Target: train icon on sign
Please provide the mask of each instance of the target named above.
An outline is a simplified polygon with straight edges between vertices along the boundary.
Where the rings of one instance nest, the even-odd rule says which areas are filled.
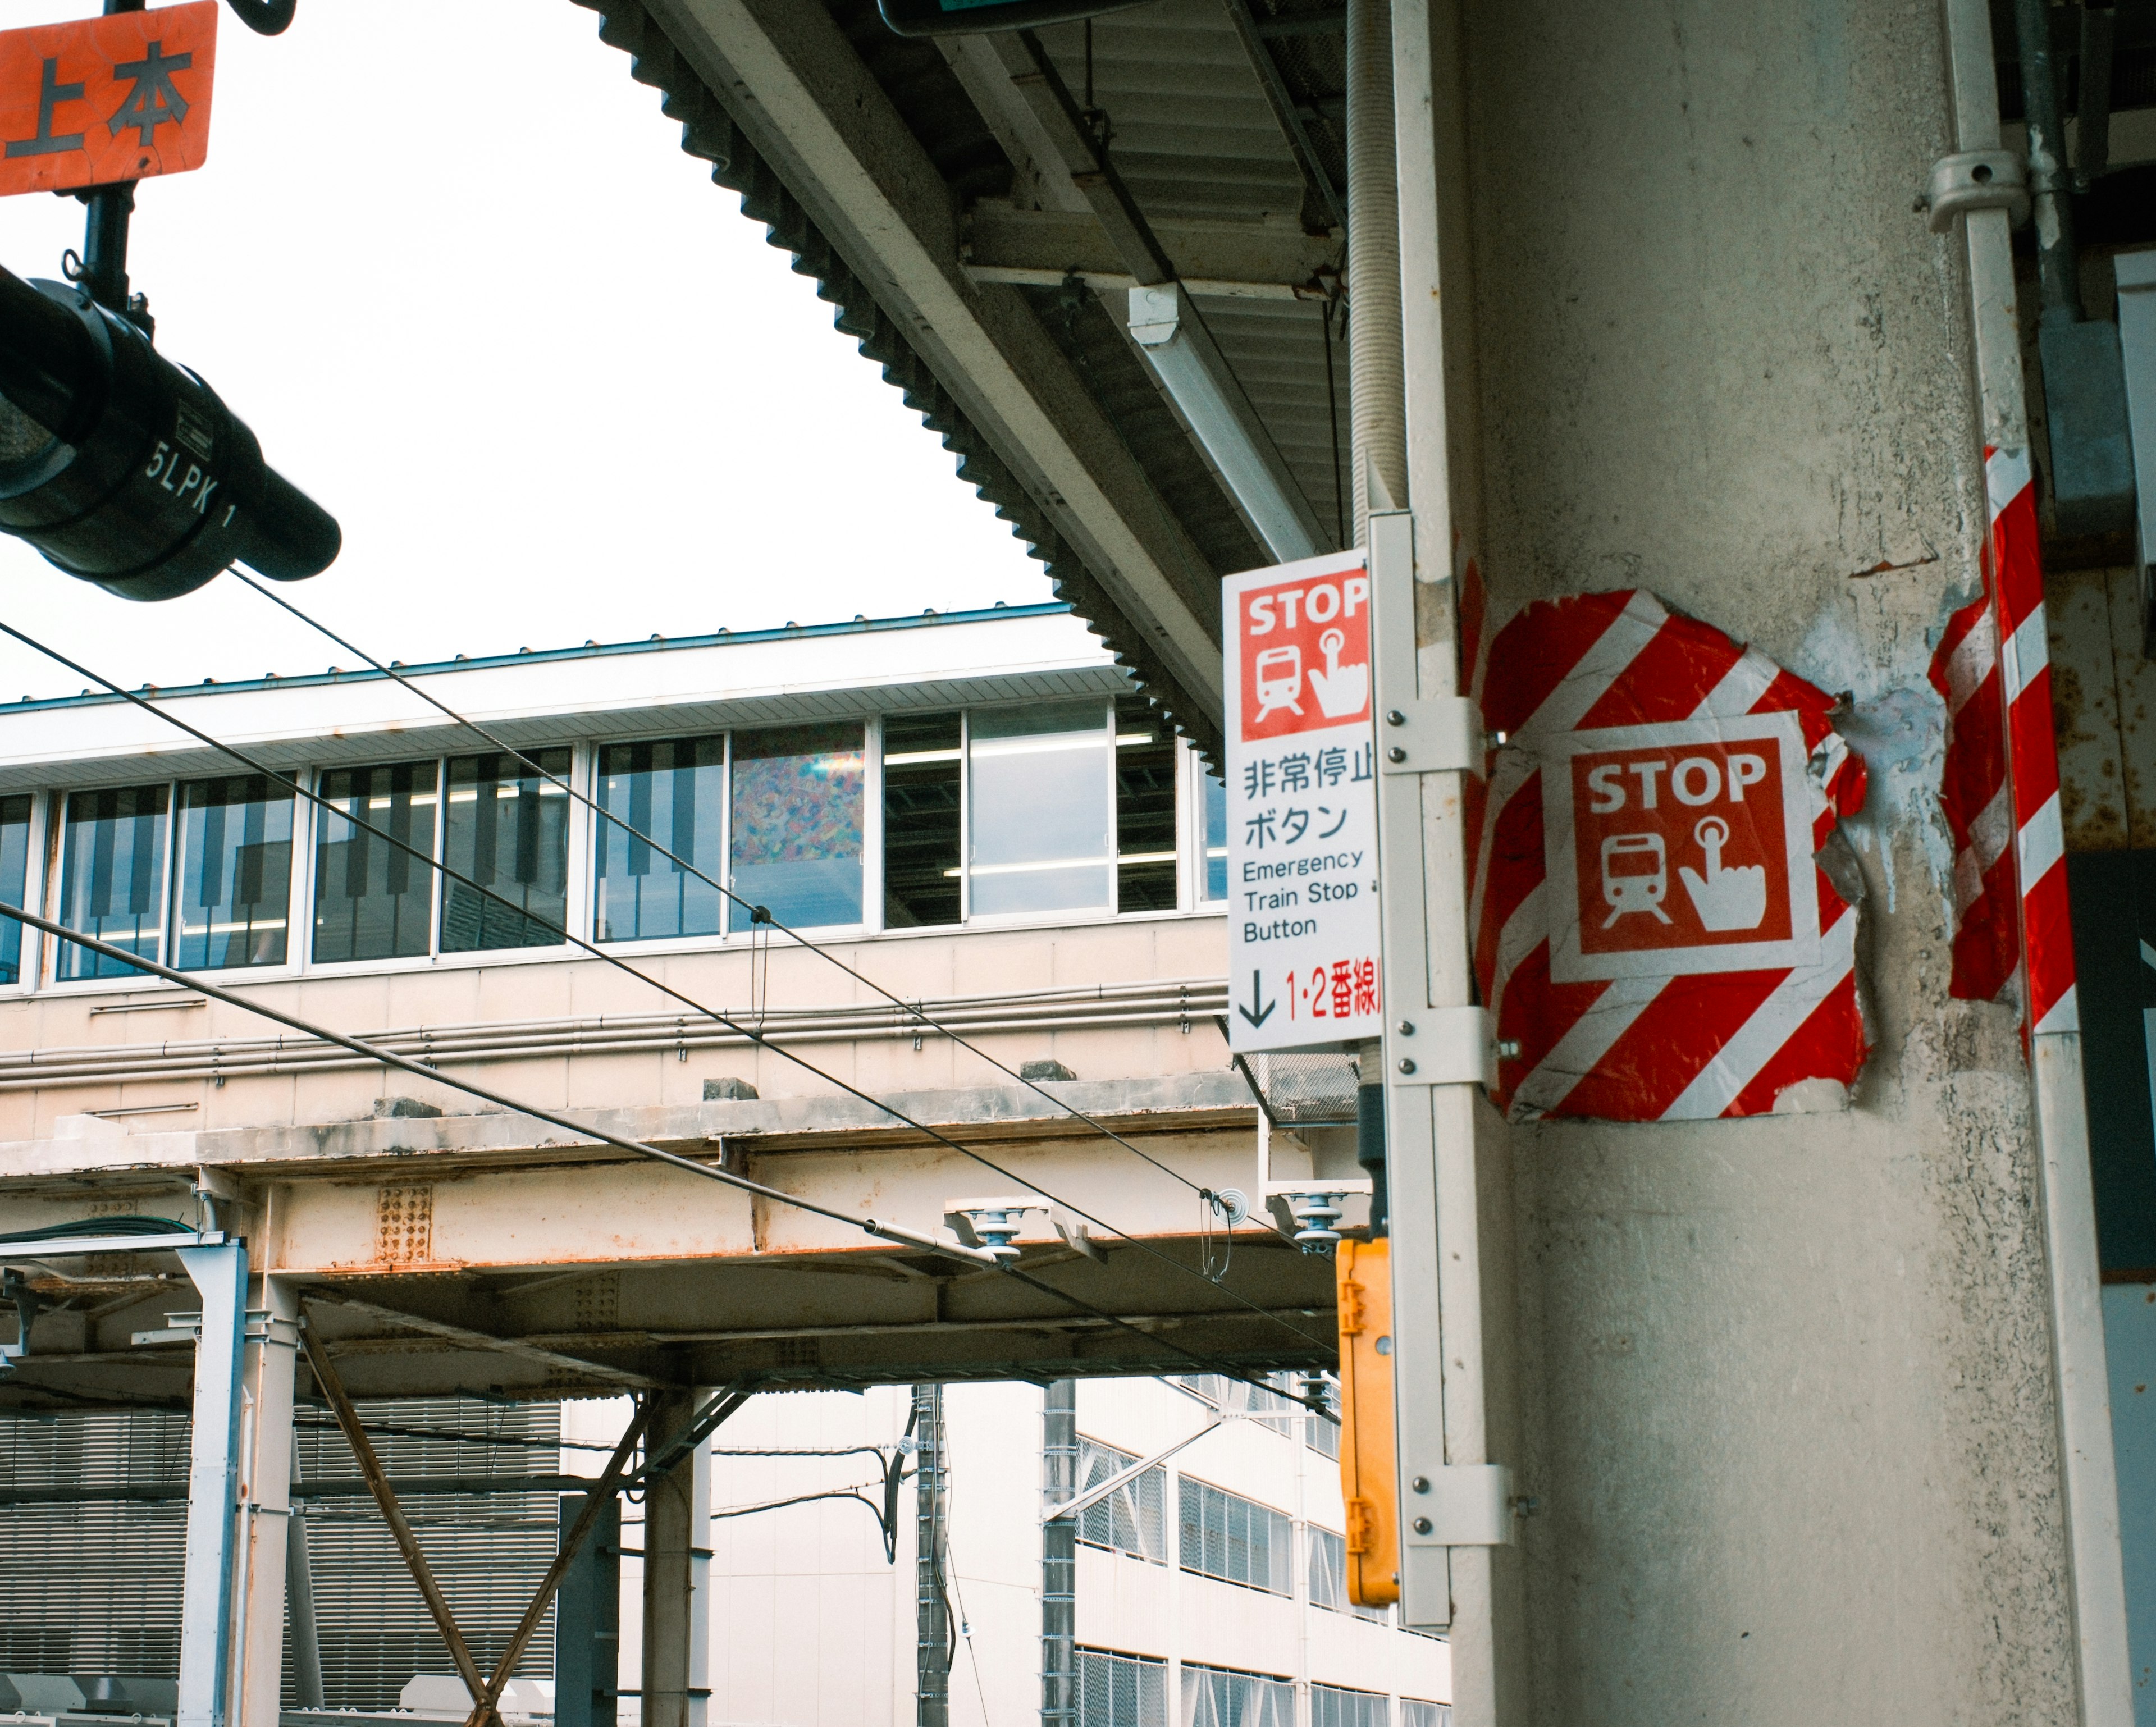
[[[1666,847],[1660,833],[1645,832],[1609,835],[1603,840],[1599,851],[1603,898],[1612,909],[1601,928],[1609,929],[1626,913],[1647,912],[1665,925],[1674,922],[1662,907],[1668,887]]]
[[[1267,649],[1257,653],[1255,662],[1255,686],[1260,706],[1255,720],[1261,722],[1271,712],[1287,710],[1300,716],[1303,711],[1300,704],[1303,673],[1301,650],[1297,646],[1287,645]]]

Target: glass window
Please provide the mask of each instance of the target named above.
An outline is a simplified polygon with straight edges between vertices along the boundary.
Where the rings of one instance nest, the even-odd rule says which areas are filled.
[[[1174,910],[1178,903],[1176,793],[1178,754],[1173,730],[1143,697],[1119,698],[1116,705],[1116,775],[1118,910],[1123,912]]]
[[[33,801],[28,795],[0,798],[0,898],[18,907],[27,907],[28,845]],[[23,926],[11,919],[0,923],[0,985],[20,983]]]
[[[281,964],[286,959],[294,809],[289,783],[256,774],[189,782],[181,787],[176,904],[176,966],[189,969]]]
[[[1276,1511],[1184,1476],[1179,1480],[1180,1565],[1183,1570],[1283,1596],[1291,1594],[1292,1527],[1289,1519]]]
[[[1311,1686],[1311,1727],[1390,1727],[1389,1699],[1384,1695],[1354,1689],[1315,1683]]]
[[[161,957],[166,837],[170,787],[160,784],[73,793],[66,799],[59,923],[146,958]],[[59,948],[56,974],[62,979],[141,976],[133,967],[67,943]]]
[[[666,851],[716,880],[723,878],[722,833],[725,743],[721,737],[608,745],[600,754],[598,802],[605,815],[597,823],[597,937],[603,941],[720,934],[723,928],[723,897],[717,888],[669,860]]]
[[[890,928],[957,923],[961,917],[962,804],[962,726],[959,714],[889,715],[883,722],[883,762],[885,922]]]
[[[1186,1662],[1182,1667],[1183,1727],[1295,1727],[1294,1688],[1289,1681],[1276,1677],[1201,1666]]]
[[[1077,1727],[1168,1727],[1166,1708],[1166,1664],[1160,1660],[1081,1647],[1075,1650],[1077,1690]]]
[[[858,923],[862,917],[865,838],[865,733],[859,723],[842,722],[788,727],[737,734],[734,740],[731,886],[745,901],[767,907],[776,920],[795,928]],[[733,928],[747,927],[749,913],[737,906],[732,913]]]
[[[492,892],[487,895],[446,877],[440,946],[445,953],[558,944],[567,917],[567,795],[559,786],[529,771],[507,753],[495,753],[449,759],[444,854],[448,865]],[[565,779],[571,766],[568,748],[526,752],[546,773]]]
[[[1389,1609],[1353,1604],[1348,1592],[1345,1537],[1312,1524],[1307,1530],[1309,1541],[1307,1574],[1308,1596],[1312,1605],[1332,1611],[1347,1612],[1378,1624],[1389,1622]]]
[[[326,771],[321,778],[318,795],[337,811],[322,810],[316,823],[314,959],[325,962],[423,956],[429,952],[434,872],[428,861],[434,855],[439,771],[437,761]]]
[[[976,713],[971,719],[971,912],[983,915],[1109,908],[1111,903],[1110,770],[1106,703],[1082,700]]]
[[[1163,1501],[1165,1470],[1156,1466],[1080,1513],[1076,1538],[1083,1542],[1164,1564],[1168,1560]],[[1132,1455],[1082,1437],[1079,1440],[1079,1492],[1089,1491],[1138,1460]]]
[[[1225,901],[1227,895],[1226,798],[1224,783],[1199,759],[1197,768],[1202,789],[1204,820],[1203,843],[1202,899],[1207,902]]]
[[[1401,1702],[1401,1727],[1450,1727],[1451,1714],[1450,1704],[1402,1698]]]

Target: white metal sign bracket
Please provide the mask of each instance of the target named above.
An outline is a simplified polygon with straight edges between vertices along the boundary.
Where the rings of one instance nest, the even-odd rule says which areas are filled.
[[[1444,771],[1480,771],[1483,750],[1483,732],[1480,712],[1471,698],[1455,696],[1424,700],[1401,700],[1380,708],[1379,768],[1385,774],[1414,774]]]

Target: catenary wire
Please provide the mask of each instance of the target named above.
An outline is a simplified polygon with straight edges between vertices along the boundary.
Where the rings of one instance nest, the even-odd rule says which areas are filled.
[[[1162,1262],[1218,1289],[1238,1304],[1274,1322],[1306,1344],[1326,1342],[1245,1297],[1219,1284],[1116,1226],[1034,1182],[1029,1182],[976,1149],[911,1117],[886,1101],[821,1068],[757,1028],[748,1026],[642,970],[561,925],[526,910],[501,894],[389,831],[337,808],[335,803],[234,745],[225,743],[133,691],[127,690],[3,620],[0,631],[49,658],[260,775],[290,786],[298,796],[415,858],[434,871],[509,908],[523,919],[648,985],[741,1036],[1016,1185],[1021,1185]],[[447,1080],[437,1069],[420,1067],[338,1034],[325,1032],[325,1040],[353,1048],[372,1059],[382,1060],[480,1096],[490,1094],[465,1082]],[[53,932],[61,938],[97,947],[103,945],[56,925]],[[140,964],[139,958],[121,949],[109,950],[126,964]],[[930,1236],[916,1241],[937,1251],[947,1251]],[[200,988],[191,975],[174,973],[169,975]],[[713,1174],[690,1160],[679,1159],[687,1168]],[[674,1154],[652,1149],[654,1155],[675,1161]],[[254,1006],[239,997],[228,997],[244,1008]],[[43,919],[26,918],[43,928]],[[1075,1301],[1059,1290],[1059,1298]],[[852,1224],[860,1221],[849,1216],[844,1220]]]
[[[1265,1384],[1228,1364],[1168,1339],[987,1254],[893,1224],[839,1210],[680,1155],[528,1104],[469,1081],[455,1078],[416,1061],[209,983],[197,974],[168,967],[2,901],[0,915],[239,1009],[269,1019],[376,1061],[579,1135],[854,1227],[894,1242],[980,1262],[1051,1298],[1227,1377],[1256,1385]],[[1276,1321],[1306,1341],[1317,1340],[1253,1303],[1253,1310]]]
[[[968,1259],[978,1258],[976,1252],[897,1225],[843,1211],[641,1141],[635,1140],[518,1100],[472,1082],[451,1077],[430,1065],[205,982],[199,975],[167,967],[16,906],[0,902],[0,917],[11,918],[108,958],[349,1050],[369,1060],[465,1092],[500,1107],[636,1154],[662,1162],[738,1190],[861,1229],[880,1238]]]
[[[908,1001],[685,859],[475,721],[456,710],[390,664],[385,663],[278,594],[236,568],[230,573],[239,582],[525,767],[555,785],[566,795],[751,914],[753,923],[777,931],[941,1036],[1026,1087],[1211,1202],[1214,1190],[1192,1180],[1067,1100],[1061,1098],[936,1020],[916,1002]],[[1268,1220],[1260,1220],[1276,1234],[1285,1234]]]

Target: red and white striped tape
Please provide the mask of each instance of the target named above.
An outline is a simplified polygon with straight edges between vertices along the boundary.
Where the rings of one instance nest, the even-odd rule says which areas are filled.
[[[1958,999],[1998,1000],[2012,987],[2019,944],[2012,841],[2015,823],[2006,766],[2005,702],[2000,694],[1997,624],[1988,594],[1953,614],[1933,656],[1928,676],[1947,707],[1947,725],[1940,802],[1955,847],[1952,886],[1954,924],[1949,993]]]
[[[2017,947],[2026,959],[2026,1025],[2038,1034],[2079,1029],[2034,475],[2026,450],[1991,450],[1985,455],[1990,534],[1987,597],[1953,614],[1934,658],[1930,678],[1947,702],[1950,722],[1940,798],[1956,846],[1954,896],[1957,923],[1951,994],[1966,999],[1997,1000],[2011,984]]]
[[[1503,1041],[1519,1050],[1501,1061],[1496,1101],[1517,1119],[1551,1114],[1628,1120],[1708,1118],[1770,1113],[1806,1082],[1827,1081],[1846,1093],[1869,1051],[1855,974],[1855,911],[1816,866],[1817,957],[1807,964],[1560,983],[1552,977],[1553,892],[1546,881],[1543,753],[1558,734],[1794,712],[1805,748],[1813,851],[1827,844],[1838,817],[1862,805],[1866,770],[1828,722],[1833,698],[1704,623],[1672,614],[1645,590],[1623,590],[1534,604],[1481,646],[1480,594],[1462,596],[1474,623],[1462,632],[1487,731],[1508,741],[1493,753],[1487,784],[1471,789],[1468,814],[1476,857],[1470,912],[1478,984]]]

